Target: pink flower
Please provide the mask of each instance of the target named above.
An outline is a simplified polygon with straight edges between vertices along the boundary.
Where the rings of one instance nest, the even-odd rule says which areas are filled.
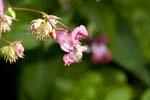
[[[81,26],[80,26],[76,28],[72,31],[64,30],[56,30],[56,36],[55,40],[58,44],[59,42],[60,48],[64,51],[68,53],[64,55],[63,59],[65,63],[65,66],[69,66],[70,64],[79,62],[82,58],[82,53],[88,50],[87,47],[88,46],[81,46],[80,40],[85,39],[88,37],[88,33],[86,29],[82,24]]]
[[[102,35],[102,36],[98,38],[93,41],[92,41],[91,45],[92,57],[92,61],[96,63],[106,64],[110,62],[111,60],[111,54],[107,46],[108,42],[108,37],[106,35]]]
[[[74,47],[78,44],[80,44],[79,40],[86,39],[88,37],[88,33],[86,29],[82,24],[81,26],[80,26],[76,28],[71,32],[67,30],[57,30],[56,33],[56,40],[55,38],[56,42],[58,42],[59,43],[62,50],[66,52],[70,52],[69,51],[74,49]]]
[[[106,45],[107,44],[100,43],[102,44],[96,45],[98,44],[93,44],[91,48],[92,50],[92,58],[93,62],[98,63],[106,64],[110,62],[111,58],[111,54]]]

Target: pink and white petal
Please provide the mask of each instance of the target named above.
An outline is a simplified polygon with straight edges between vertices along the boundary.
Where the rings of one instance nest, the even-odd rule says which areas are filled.
[[[80,41],[78,40],[86,39],[88,37],[88,33],[85,27],[86,26],[80,25],[79,27],[75,28],[72,32],[71,36],[73,43],[78,43]]]
[[[63,57],[63,61],[66,63],[63,65],[67,66],[71,65],[70,64],[79,62],[80,60],[77,54],[75,53],[77,52],[69,52],[69,53],[64,55]]]
[[[74,49],[70,36],[71,33],[66,30],[67,31],[56,31],[56,40],[55,38],[56,42],[58,42],[62,50],[66,52],[70,52],[69,51]]]

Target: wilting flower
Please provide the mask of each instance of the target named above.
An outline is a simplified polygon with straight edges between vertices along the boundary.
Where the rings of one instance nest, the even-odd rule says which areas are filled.
[[[21,43],[21,41],[14,41],[16,42],[12,42],[9,46],[5,46],[0,49],[3,56],[4,56],[4,60],[7,62],[8,60],[10,63],[17,62],[15,61],[19,58],[24,58],[24,49]]]
[[[17,56],[17,57],[22,58],[24,58],[24,48],[22,44],[21,45],[21,41],[14,41],[16,42],[12,42],[11,45],[13,48],[13,49],[15,52]]]
[[[46,15],[42,17],[44,17],[44,19],[37,19],[32,21],[30,27],[30,32],[35,35],[37,39],[42,40],[46,40],[51,36],[53,36],[54,39],[56,34],[55,35],[55,31],[57,22],[58,17],[57,17],[53,15]]]
[[[64,55],[63,59],[65,63],[65,66],[69,66],[70,64],[79,62],[82,58],[82,53],[88,50],[87,46],[81,46],[80,40],[85,39],[88,37],[88,33],[86,29],[82,24],[81,26],[80,26],[76,28],[72,31],[71,32],[67,30],[57,30],[56,32],[56,36],[55,40],[58,44],[59,43],[60,46],[63,51],[68,52]]]
[[[1,52],[4,57],[4,59],[7,63],[8,60],[10,63],[15,62],[16,62],[17,56],[16,58],[15,52],[11,46],[5,46],[1,48]]]
[[[91,46],[92,57],[92,61],[96,63],[106,64],[110,62],[111,60],[111,54],[109,50],[107,45],[108,43],[108,36],[104,35],[102,35],[102,36],[92,41]]]
[[[0,38],[2,33],[2,32],[9,31],[10,31],[10,26],[11,28],[12,20],[15,19],[9,16],[5,15],[4,14],[4,10],[3,12],[4,9],[3,0],[0,0]],[[15,17],[15,13],[10,7],[8,11],[8,12]]]
[[[2,33],[2,32],[9,31],[10,31],[10,29],[12,22],[13,18],[9,16],[5,15],[1,16],[0,17],[0,37]]]
[[[35,19],[37,20],[33,20],[31,23],[30,30],[31,33],[35,35],[37,39],[41,40],[45,40],[49,38],[49,34],[53,31],[52,28],[51,24],[43,19]]]

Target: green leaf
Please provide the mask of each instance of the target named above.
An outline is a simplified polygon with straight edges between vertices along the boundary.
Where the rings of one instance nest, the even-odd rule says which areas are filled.
[[[147,69],[145,65],[144,58],[141,52],[141,49],[135,37],[132,32],[128,27],[126,24],[122,24],[126,22],[125,21],[120,19],[120,21],[118,18],[118,21],[117,26],[118,24],[117,31],[115,36],[114,43],[112,44],[114,47],[114,48],[112,52],[113,53],[113,57],[117,63],[118,63],[124,68],[131,72],[142,80],[148,85],[150,85],[150,80],[147,78],[150,77],[150,74],[149,74]]]

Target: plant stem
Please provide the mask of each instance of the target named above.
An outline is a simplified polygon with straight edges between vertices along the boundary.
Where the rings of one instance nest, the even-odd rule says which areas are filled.
[[[25,11],[38,13],[43,15],[47,15],[47,13],[37,10],[28,8],[22,8],[14,7],[10,7],[15,10]]]
[[[2,38],[0,38],[0,41],[2,41],[6,43],[10,44],[11,42]]]

